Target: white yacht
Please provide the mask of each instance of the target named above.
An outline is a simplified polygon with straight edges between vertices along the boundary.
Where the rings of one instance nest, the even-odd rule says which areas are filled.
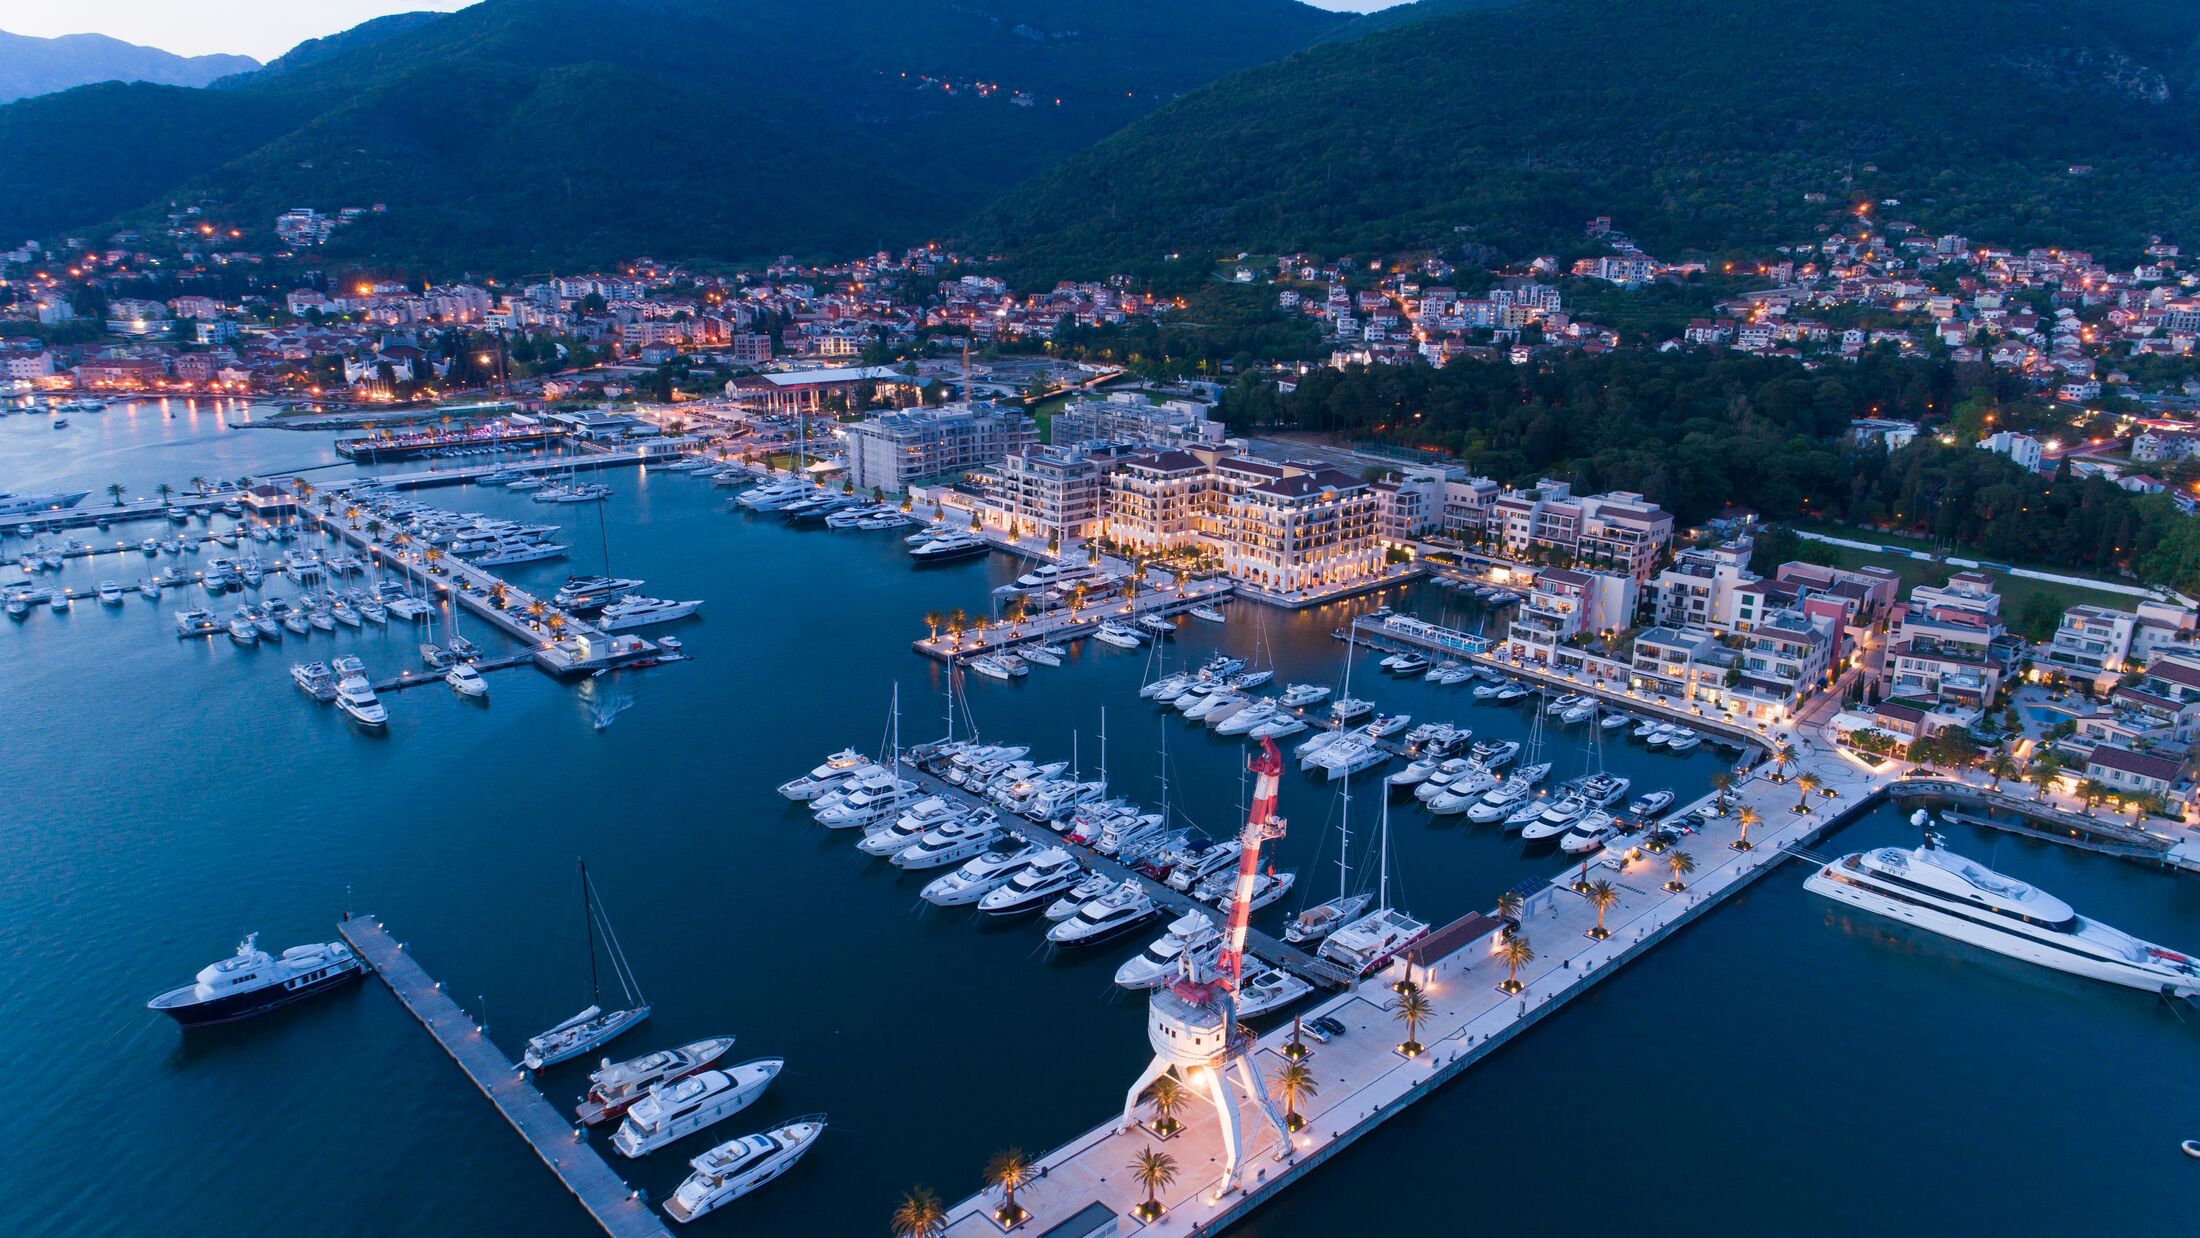
[[[1321,702],[1331,695],[1332,689],[1326,686],[1307,683],[1299,683],[1288,686],[1280,698],[1281,704],[1287,708],[1296,709],[1308,707]]]
[[[888,822],[896,816],[905,793],[897,786],[890,785],[880,789],[856,791],[843,801],[822,808],[814,814],[818,823],[829,828],[867,828]]]
[[[872,764],[870,759],[849,748],[830,756],[806,775],[782,784],[776,789],[783,797],[799,802],[813,800],[837,788],[852,774]]]
[[[1219,950],[1221,935],[1212,917],[1202,911],[1188,911],[1172,923],[1166,932],[1139,954],[1124,962],[1115,973],[1115,984],[1130,990],[1149,989],[1168,982],[1179,973],[1181,960],[1188,954],[1198,958]]]
[[[210,612],[196,609],[175,612],[175,621],[179,637],[209,636],[224,630],[224,626]]]
[[[602,576],[574,576],[568,578],[552,598],[553,604],[562,609],[578,613],[597,609],[612,601],[630,594],[644,584],[643,580]]]
[[[120,606],[123,601],[123,590],[119,582],[112,580],[102,580],[97,588],[98,600],[103,604],[111,606]]]
[[[1624,798],[1631,785],[1631,779],[1613,774],[1600,772],[1583,777],[1576,785],[1579,794],[1593,805],[1599,807],[1609,806]]]
[[[1340,723],[1351,724],[1359,719],[1373,714],[1375,707],[1372,702],[1360,698],[1346,697],[1332,703],[1330,708],[1333,715]]]
[[[635,1159],[739,1112],[759,1096],[784,1067],[784,1058],[760,1058],[722,1070],[706,1070],[655,1088],[631,1106],[610,1143],[623,1155]]]
[[[1092,634],[1094,639],[1117,648],[1128,649],[1137,649],[1143,644],[1144,638],[1133,629],[1111,622],[1101,624]]]
[[[447,670],[443,677],[457,694],[470,698],[485,698],[488,691],[487,681],[470,663],[457,663]]]
[[[1930,832],[1924,844],[1912,850],[1889,847],[1846,855],[1821,867],[1803,883],[1808,890],[1991,951],[2069,973],[2153,992],[2185,997],[2200,995],[2200,960],[2136,938],[2081,916],[2059,898],[1944,849]]]
[[[990,814],[982,813],[965,819],[953,821],[927,832],[915,843],[894,854],[890,862],[904,870],[923,871],[962,863],[979,855],[1003,838],[1004,831]]]
[[[978,909],[986,914],[1005,918],[1040,910],[1085,877],[1083,867],[1067,850],[1051,848],[1042,852],[1008,882],[986,893],[978,902]]]
[[[1279,967],[1267,966],[1247,974],[1240,983],[1235,999],[1236,1013],[1240,1019],[1258,1016],[1295,1001],[1311,992],[1313,987],[1309,982]]]
[[[361,675],[343,677],[338,684],[335,702],[339,709],[361,726],[376,728],[384,727],[388,720],[387,710],[379,700],[368,681]]]
[[[291,675],[299,688],[320,701],[326,702],[333,701],[337,694],[338,678],[324,662],[292,663]]]
[[[1498,821],[1511,814],[1533,791],[1533,784],[1515,777],[1485,791],[1480,799],[1466,810],[1470,821],[1481,823]]]
[[[1559,837],[1570,831],[1576,822],[1588,815],[1591,805],[1578,794],[1570,794],[1543,808],[1542,812],[1521,825],[1521,837],[1527,841],[1537,841]]]
[[[606,632],[630,630],[672,621],[692,615],[704,605],[701,600],[677,601],[628,595],[603,607],[596,625]]]
[[[684,1223],[706,1214],[727,1202],[740,1197],[786,1172],[812,1147],[828,1125],[822,1116],[790,1122],[767,1132],[752,1134],[717,1146],[688,1162],[694,1172],[676,1188],[664,1211],[675,1220]]]
[[[618,1119],[652,1089],[707,1069],[734,1045],[735,1038],[728,1036],[693,1042],[672,1050],[662,1050],[616,1063],[605,1058],[590,1076],[590,1087],[575,1113],[584,1125],[598,1125]]]
[[[1335,930],[1323,941],[1319,951],[1321,957],[1364,976],[1380,968],[1402,950],[1428,933],[1429,926],[1396,909],[1383,907]]]
[[[1061,945],[1094,945],[1114,938],[1135,928],[1156,914],[1157,908],[1151,897],[1136,880],[1126,880],[1119,887],[1086,903],[1073,915],[1056,923],[1047,933],[1048,942]]]
[[[1594,851],[1602,847],[1618,833],[1617,823],[1611,816],[1602,812],[1592,812],[1578,819],[1560,839],[1560,849],[1566,853],[1578,855]]]
[[[1318,762],[1326,771],[1327,780],[1343,779],[1391,760],[1391,754],[1371,739],[1353,734],[1331,744],[1321,751]]]
[[[911,547],[908,554],[919,563],[943,562],[986,554],[991,548],[990,543],[976,534],[966,532],[949,534],[933,538]]]
[[[1479,765],[1470,762],[1470,768],[1451,781],[1441,792],[1426,801],[1428,810],[1432,815],[1441,816],[1459,815],[1469,812],[1485,793],[1497,785],[1497,776]]]
[[[934,880],[920,892],[920,897],[937,906],[956,906],[977,903],[994,890],[1006,885],[1043,855],[1059,853],[1059,849],[1047,849],[1032,845],[1019,848],[988,851],[967,862],[954,872]]]
[[[1296,873],[1290,870],[1261,872],[1256,875],[1249,901],[1250,911],[1258,911],[1279,900],[1295,887]],[[1229,916],[1234,911],[1235,895],[1234,888],[1236,873],[1217,873],[1200,887],[1200,896],[1206,898],[1213,882],[1221,880],[1221,889],[1213,894],[1212,900],[1222,915]]]

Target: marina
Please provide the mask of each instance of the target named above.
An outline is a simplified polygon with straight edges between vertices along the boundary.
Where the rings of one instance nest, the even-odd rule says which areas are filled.
[[[918,891],[953,868],[910,871],[861,854],[769,790],[825,752],[872,744],[889,684],[900,684],[905,716],[945,694],[946,663],[909,655],[913,617],[987,596],[1030,567],[1003,554],[912,570],[900,540],[727,512],[724,490],[652,468],[605,474],[618,571],[655,591],[702,598],[711,654],[673,675],[497,681],[494,733],[451,692],[401,693],[389,721],[397,743],[366,742],[326,711],[299,708],[274,657],[168,636],[168,609],[130,598],[111,624],[95,598],[99,579],[125,576],[95,556],[45,578],[80,597],[77,613],[7,627],[0,672],[30,700],[78,697],[93,680],[118,694],[96,716],[56,708],[22,812],[0,831],[30,864],[31,888],[0,895],[20,926],[38,898],[41,932],[25,948],[65,949],[108,921],[148,942],[56,975],[35,968],[18,1006],[37,1053],[91,1049],[143,1101],[167,1188],[207,1155],[246,1159],[279,1140],[288,1164],[329,1184],[325,1206],[386,1229],[513,1228],[556,1234],[603,1232],[568,1191],[550,1189],[499,1113],[448,1075],[450,1057],[369,985],[334,994],[208,1038],[156,1049],[168,1028],[117,1028],[102,992],[140,1000],[247,930],[324,936],[348,886],[406,930],[433,960],[461,1019],[492,1015],[501,1040],[553,1025],[576,1006],[570,856],[588,852],[613,884],[626,944],[651,981],[648,1030],[598,1052],[616,1059],[737,1029],[755,1047],[814,1044],[752,1111],[640,1161],[620,1160],[621,1186],[670,1202],[705,1147],[825,1108],[834,1128],[784,1178],[695,1222],[761,1233],[876,1232],[899,1192],[929,1182],[953,1199],[977,1188],[985,1157],[1019,1143],[1047,1176],[1020,1196],[1042,1234],[1093,1203],[1136,1209],[1127,1166],[1154,1120],[1149,1101],[1132,1136],[1115,1136],[1125,1091],[1149,1056],[1146,995],[1113,982],[1118,966],[1167,928],[1166,914],[1101,948],[1047,949],[1033,926],[933,906]],[[1916,844],[1900,815],[1852,795],[1789,814],[1796,793],[1753,779],[1766,821],[1745,858],[1714,821],[1681,843],[1699,864],[1679,896],[1651,858],[1613,875],[1623,893],[1603,950],[1581,936],[1595,916],[1568,884],[1580,863],[1410,797],[1390,799],[1403,902],[1433,925],[1414,975],[1440,1012],[1418,1032],[1424,1052],[1396,1054],[1398,967],[1261,1018],[1257,1065],[1271,1079],[1295,1017],[1334,1016],[1346,1033],[1305,1037],[1322,1092],[1298,1102],[1308,1124],[1294,1162],[1260,1121],[1248,1121],[1248,1194],[1200,1205],[1220,1178],[1211,1107],[1184,1107],[1184,1129],[1152,1144],[1180,1162],[1155,1232],[1301,1233],[1363,1224],[1371,1191],[1411,1219],[1453,1216],[1463,1195],[1487,1202],[1489,1222],[1541,1233],[1605,1227],[1552,1218],[1545,1199],[1563,1180],[1551,1170],[1471,1157],[1435,1184],[1399,1167],[1503,1113],[1507,1139],[1540,1147],[1680,1122],[1703,1134],[1687,1164],[1657,1166],[1681,1199],[1645,1202],[1642,1224],[1679,1228],[1694,1214],[1685,1197],[1716,1189],[1749,1223],[1789,1229],[1791,1172],[1745,1134],[1785,1119],[1775,1099],[1711,1102],[1725,1071],[1796,1071],[1806,1044],[1813,1068],[1952,1105],[1962,1096],[1997,1106],[1996,1077],[2017,1069],[2036,1082],[2010,1099],[2085,1088],[2121,1111],[2111,1127],[2074,1113],[2068,1133],[2175,1156],[2197,1097],[2174,1068],[2191,1046],[2168,1011],[2124,994],[1980,962],[1939,943],[1891,945],[1800,888],[1804,867],[1782,863],[1789,830],[1840,831],[1840,847]],[[1093,767],[1105,708],[1111,786],[1146,804],[1158,802],[1159,749],[1184,819],[1221,838],[1243,819],[1239,766],[1248,740],[1145,705],[1148,657],[1069,639],[1060,665],[1001,681],[962,676],[965,704],[985,734]],[[1528,738],[1535,698],[1508,707],[1466,685],[1388,675],[1329,635],[1375,605],[1452,624],[1445,592],[1410,584],[1366,600],[1267,620],[1268,659],[1253,603],[1224,605],[1227,623],[1181,622],[1168,656],[1178,668],[1226,651],[1298,682],[1340,687],[1342,657],[1375,715],[1472,726],[1477,738]],[[2020,1176],[1995,1200],[1948,1213],[1884,1151],[1879,1118],[1831,1113],[1812,1138],[1871,1172],[1885,1172],[1897,1201],[1936,1224],[2175,1223],[2158,1191],[2072,1199],[2051,1158],[1941,1127],[1949,1171]],[[2191,946],[2191,881],[1957,824],[1958,846],[2145,937]],[[1290,762],[1278,804],[1293,831],[1273,845],[1307,885],[1254,916],[1247,943],[1257,959],[1305,898],[1333,894],[1335,784]],[[1896,1000],[1959,1040],[2023,1018],[2048,1040],[2086,1038],[2104,1048],[2082,1062],[2024,1043],[1988,1059],[1887,1044],[1858,1013]],[[27,1191],[0,1210],[32,1232],[34,1216],[74,1215],[70,1149],[98,1136],[79,1105],[49,1119],[67,1137],[27,1150]],[[1603,738],[1606,765],[1633,780],[1630,797],[1671,785],[1680,812],[1701,802],[1705,778],[1733,763],[1709,744],[1685,754]],[[1500,998],[1505,971],[1490,960],[1498,897],[1526,883],[1548,894],[1522,921],[1539,957],[1520,973],[1529,1005]],[[354,652],[380,692],[421,637],[400,622],[307,637],[306,657]],[[101,885],[162,891],[163,922],[104,897],[45,906],[60,865],[102,872]],[[107,717],[191,709],[209,742],[87,733],[72,716]],[[274,1200],[215,1198],[182,1232],[280,1228],[287,1213]],[[569,1101],[579,1100],[594,1058],[549,1066],[533,1084],[572,1147]],[[1353,833],[1371,837],[1401,756],[1353,778]],[[547,599],[589,561],[530,563],[497,570],[508,589]],[[295,854],[280,886],[240,898],[229,876],[263,860],[271,835]],[[1544,718],[1554,783],[1579,774],[1585,726]],[[531,647],[465,609],[485,664],[532,665]],[[41,823],[94,796],[111,807],[101,837],[61,837]],[[133,759],[164,771],[160,786],[116,789],[100,769]],[[1578,1109],[1585,1061],[1630,1082],[1594,1087],[1610,1117]],[[445,501],[511,519],[544,512],[524,496]],[[910,1115],[953,1112],[940,1134],[910,1146]],[[986,1220],[996,1192],[957,1205],[955,1234]],[[905,1018],[938,1031],[921,1067],[911,1062]],[[431,1213],[391,1198],[398,1173],[437,1202]],[[636,700],[607,729],[590,720],[622,695]],[[731,975],[709,943],[741,939]],[[1205,907],[1147,878],[1171,909]],[[842,582],[863,579],[876,592],[847,606]]]

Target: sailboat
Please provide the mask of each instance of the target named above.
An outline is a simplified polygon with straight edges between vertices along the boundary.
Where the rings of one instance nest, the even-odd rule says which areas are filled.
[[[1301,911],[1284,929],[1285,941],[1295,944],[1320,940],[1360,915],[1373,897],[1368,893],[1352,894],[1350,886],[1349,849],[1349,823],[1350,785],[1348,780],[1343,789],[1339,824],[1340,850],[1339,854],[1340,892],[1337,897]]]
[[[580,867],[584,920],[587,928],[591,979],[591,1003],[584,1010],[528,1041],[521,1063],[530,1071],[589,1053],[647,1018],[652,1009],[643,998],[607,918],[602,916],[583,860]],[[608,1012],[603,1010],[596,945],[596,929],[600,917],[607,951],[629,1007]]]
[[[1388,874],[1389,802],[1385,797],[1380,842],[1380,874],[1376,909],[1336,929],[1320,946],[1319,957],[1352,970],[1364,977],[1379,969],[1407,947],[1426,936],[1430,926],[1389,905]]]
[[[434,670],[446,669],[454,660],[450,651],[443,646],[434,643],[434,631],[435,613],[432,604],[426,615],[427,629],[427,639],[419,643],[418,652],[425,665]]]

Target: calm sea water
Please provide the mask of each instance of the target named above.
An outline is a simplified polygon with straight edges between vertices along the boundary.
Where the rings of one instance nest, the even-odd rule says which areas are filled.
[[[656,1013],[619,1053],[731,1032],[738,1056],[785,1056],[786,1072],[720,1139],[799,1113],[828,1111],[833,1131],[793,1175],[704,1224],[754,1234],[878,1233],[898,1192],[920,1182],[959,1198],[996,1147],[1046,1148],[1104,1118],[1146,1056],[1143,1003],[1113,990],[1112,969],[1141,942],[1050,956],[1032,925],[991,926],[920,903],[922,879],[865,857],[770,790],[837,747],[876,748],[898,684],[905,740],[937,736],[946,712],[939,670],[908,650],[926,609],[975,608],[1018,567],[1004,558],[914,570],[893,535],[824,532],[725,510],[727,492],[680,475],[619,471],[603,515],[477,488],[423,492],[445,506],[569,523],[572,558],[513,570],[530,585],[609,565],[663,596],[707,598],[704,616],[679,628],[696,661],[570,687],[525,670],[495,674],[486,707],[432,686],[392,695],[389,734],[364,736],[290,686],[289,662],[356,651],[379,674],[412,665],[411,632],[341,630],[252,651],[171,636],[177,596],[0,624],[0,716],[8,721],[0,940],[13,964],[0,1015],[15,1031],[21,1137],[0,1176],[0,1231],[36,1234],[592,1232],[586,1218],[378,983],[230,1028],[185,1037],[141,1005],[257,929],[273,947],[329,937],[345,908],[380,913],[509,1049],[588,1000],[574,861],[584,855]],[[1443,1233],[1463,1216],[1528,1233],[1655,1232],[1880,1232],[2136,1231],[2188,1216],[2195,1170],[2174,1142],[2200,1132],[2200,1031],[2144,996],[2045,973],[1827,906],[1780,872],[1265,1208],[1244,1233],[1354,1232],[1378,1199],[1386,1219]],[[1242,748],[1137,700],[1143,656],[1081,646],[1067,667],[969,687],[968,716],[986,733],[1099,769],[1124,793],[1159,800],[1219,834],[1238,819]],[[81,416],[59,433],[30,417],[0,417],[0,489],[152,484],[331,463],[328,436],[226,429],[214,412],[174,405]],[[2200,946],[2200,882],[1958,829],[1952,843],[2143,936]],[[1435,921],[1489,905],[1503,888],[1560,867],[1494,831],[1400,809],[1391,824],[1397,900]],[[1280,678],[1338,679],[1345,652],[1328,634],[1366,600],[1294,616],[1235,605],[1227,628],[1187,625],[1172,657],[1226,649],[1276,664]],[[1279,861],[1320,894],[1335,880],[1337,801],[1329,786],[1287,777]],[[1390,708],[1517,736],[1524,712],[1477,705],[1461,690],[1389,681],[1361,654],[1354,689]],[[1615,742],[1604,755],[1639,787],[1698,791],[1724,758],[1705,749],[1678,759]],[[708,1138],[619,1169],[661,1199]],[[135,551],[70,566],[72,585],[148,574]],[[1844,848],[1908,837],[1898,815],[1882,809],[1835,840]],[[1635,1180],[1623,1200],[1587,1207],[1580,1181],[1618,1173]],[[1379,599],[1442,620],[1451,594],[1403,589]],[[1372,785],[1351,806],[1356,860],[1380,815]],[[562,1106],[584,1086],[579,1063],[550,1071],[545,1090]],[[1552,740],[1562,774],[1582,761],[1578,730]]]

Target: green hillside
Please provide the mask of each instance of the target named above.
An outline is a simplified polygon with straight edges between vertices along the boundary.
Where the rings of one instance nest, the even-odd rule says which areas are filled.
[[[209,200],[217,212],[260,227],[287,207],[388,204],[388,215],[338,233],[331,253],[475,268],[599,263],[638,253],[700,261],[857,251],[931,236],[1029,174],[1214,77],[1311,43],[1347,19],[1286,0],[748,0],[489,0],[450,16],[331,41],[296,61],[208,89],[124,93],[96,86],[0,109],[0,165],[41,167],[49,175],[0,178],[0,238],[86,229],[173,200]]]
[[[1168,252],[1378,252],[1472,240],[1515,253],[1579,238],[1582,219],[1607,213],[1657,253],[1811,238],[1830,208],[1804,196],[1824,192],[1832,204],[1897,196],[1902,216],[2000,241],[2136,246],[2151,232],[2199,236],[2200,6],[2156,0],[1542,0],[1459,11],[1442,1],[1400,13],[1398,28],[1327,44],[1217,81],[1027,182],[982,216],[974,231],[984,242],[1020,253],[1034,275],[1149,268]]]

